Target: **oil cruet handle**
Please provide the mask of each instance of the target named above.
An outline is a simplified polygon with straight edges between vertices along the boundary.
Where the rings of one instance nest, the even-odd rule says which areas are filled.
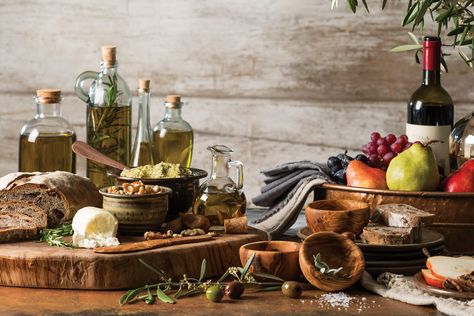
[[[243,163],[239,161],[233,160],[232,160],[228,162],[229,167],[232,167],[236,169],[237,171],[237,190],[239,190],[243,188]]]
[[[89,96],[83,88],[84,82],[87,80],[94,80],[98,77],[99,73],[94,71],[85,71],[78,76],[76,80],[75,87],[75,92],[78,97],[84,102],[88,102],[89,98]]]

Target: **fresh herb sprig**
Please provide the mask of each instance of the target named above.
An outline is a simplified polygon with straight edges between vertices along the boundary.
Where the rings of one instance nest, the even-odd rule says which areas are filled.
[[[418,64],[420,61],[419,55],[422,48],[416,35],[412,33],[417,29],[422,35],[425,24],[425,20],[430,20],[437,24],[437,34],[441,37],[443,29],[448,31],[445,35],[446,39],[442,41],[449,44],[443,46],[449,46],[457,50],[460,57],[470,68],[474,68],[474,0],[409,0],[404,18],[401,22],[402,27],[411,27],[411,31],[408,35],[413,43],[399,46],[392,49],[393,52],[411,51],[415,51],[415,58]],[[358,7],[361,2],[367,12],[370,12],[366,0],[347,0],[348,5],[352,12],[356,13]],[[447,65],[444,59],[448,54],[443,54],[442,65],[443,71],[447,71]],[[339,0],[331,0],[331,8],[337,7]],[[385,9],[388,0],[383,0],[381,9]]]
[[[40,230],[39,234],[41,242],[46,242],[48,245],[58,247],[74,248],[73,244],[68,242],[64,241],[63,237],[68,236],[72,236],[73,232],[72,225],[71,223],[65,223],[61,226],[56,228],[47,228]]]
[[[127,291],[119,300],[120,306],[136,300],[141,300],[148,304],[153,304],[157,299],[165,303],[175,304],[177,300],[186,297],[193,296],[205,293],[208,288],[213,285],[224,286],[224,282],[228,277],[232,277],[236,280],[243,283],[247,287],[256,287],[261,291],[279,290],[284,280],[276,276],[264,273],[257,273],[248,271],[255,257],[254,253],[246,263],[244,267],[229,267],[217,282],[213,282],[211,279],[203,280],[206,273],[207,264],[205,258],[201,263],[200,274],[198,279],[189,277],[185,274],[182,279],[176,282],[162,270],[151,265],[140,259],[139,260],[143,265],[158,276],[160,282],[152,285],[147,285]],[[260,282],[255,279],[259,279],[273,281],[271,282]]]
[[[313,255],[314,263],[315,267],[323,274],[331,276],[337,276],[337,275],[343,268],[344,267],[340,267],[336,269],[334,268],[330,268],[328,264],[326,262],[322,261],[320,253],[315,254],[317,255]]]

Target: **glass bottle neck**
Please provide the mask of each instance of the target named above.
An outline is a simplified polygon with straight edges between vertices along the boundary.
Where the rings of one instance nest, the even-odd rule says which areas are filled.
[[[229,177],[228,170],[228,163],[230,160],[230,156],[213,154],[212,159],[211,179],[222,178],[227,178]]]
[[[423,70],[423,77],[422,84],[425,85],[435,86],[439,86],[441,85],[440,76],[440,70],[425,70],[427,69]]]
[[[177,107],[175,106],[171,107],[167,105],[165,107],[165,113],[164,118],[168,120],[181,120],[181,107]]]
[[[111,65],[104,62],[101,62],[100,65],[101,73],[113,76],[113,75],[117,74],[118,70],[118,63]]]
[[[37,112],[35,116],[35,118],[56,117],[61,117],[61,110],[60,103],[43,103],[37,102]]]
[[[150,133],[151,129],[150,124],[149,103],[150,97],[150,93],[142,90],[138,90],[138,104],[139,108],[138,119],[138,133],[140,133],[142,137],[141,141],[150,141],[151,137]]]

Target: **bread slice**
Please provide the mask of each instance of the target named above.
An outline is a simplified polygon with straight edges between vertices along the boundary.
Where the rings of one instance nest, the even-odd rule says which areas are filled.
[[[22,214],[0,211],[0,242],[10,242],[15,240],[19,240],[32,239],[37,235],[37,227],[34,219],[28,216]]]
[[[414,207],[410,205],[404,204],[385,204],[377,206],[371,217],[372,222],[380,223],[388,226],[397,227],[418,227],[432,223],[435,215],[421,210]]]
[[[48,219],[48,227],[58,226],[65,221],[72,219],[77,210],[83,207],[88,206],[102,207],[102,198],[96,186],[88,179],[71,173],[60,171],[55,172],[37,173],[13,173],[0,178],[0,200],[9,201],[22,201],[32,203],[40,207],[46,212]]]
[[[31,217],[34,221],[38,229],[42,229],[47,227],[47,216],[45,211],[41,208],[33,204],[24,202],[16,201],[0,201],[0,212],[4,212],[12,214],[18,213],[24,215]]]
[[[410,244],[415,242],[417,233],[415,228],[407,227],[391,227],[387,226],[370,224],[364,228],[362,233],[359,238],[364,242],[368,244],[385,245],[393,245]]]

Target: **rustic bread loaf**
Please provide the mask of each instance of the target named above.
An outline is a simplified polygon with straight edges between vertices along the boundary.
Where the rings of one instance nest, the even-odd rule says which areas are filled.
[[[19,173],[9,174],[0,179],[0,200],[11,201],[23,201],[35,204],[41,208],[46,212],[48,219],[48,226],[53,227],[58,225],[65,221],[72,219],[76,211],[81,208],[87,206],[102,207],[102,198],[95,185],[88,179],[71,173],[60,171],[55,172],[37,173]]]
[[[368,244],[385,245],[394,245],[407,244],[414,243],[417,235],[416,228],[406,227],[392,227],[372,224],[367,226],[363,229],[363,233],[360,235],[360,239],[364,242]]]
[[[8,242],[18,240],[33,239],[37,234],[37,227],[34,219],[28,216],[22,214],[0,211],[0,242]]]
[[[41,208],[33,204],[25,202],[17,201],[0,201],[0,212],[12,214],[20,214],[28,216],[33,219],[34,222],[38,229],[42,229],[47,227],[47,215],[45,211]]]
[[[374,222],[381,223],[388,226],[399,227],[418,227],[424,224],[425,225],[430,224],[433,220],[434,214],[429,213],[416,208],[410,205],[404,204],[386,204],[377,206],[375,210],[372,215],[371,220]]]

